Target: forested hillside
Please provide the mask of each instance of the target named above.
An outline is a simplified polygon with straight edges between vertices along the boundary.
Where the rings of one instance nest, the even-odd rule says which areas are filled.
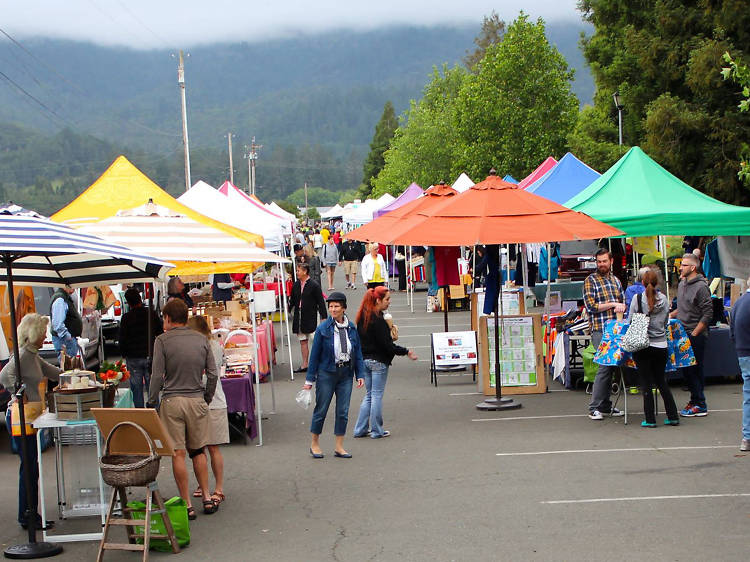
[[[376,123],[387,100],[392,102],[398,114],[406,109],[410,99],[419,98],[434,65],[460,63],[478,31],[478,27],[391,28],[359,33],[344,31],[255,44],[239,43],[198,47],[187,52],[186,77],[193,180],[202,179],[215,185],[228,177],[227,131],[233,131],[235,183],[247,184],[247,161],[242,159],[244,147],[253,135],[261,145],[257,181],[261,198],[285,197],[305,183],[339,192],[356,187],[362,176],[362,165]],[[23,41],[32,56],[8,42],[0,43],[0,69],[29,95],[6,81],[0,83],[0,185],[5,194],[46,212],[83,189],[120,153],[125,153],[135,164],[174,194],[185,188],[182,167],[179,93],[176,78],[177,61],[168,51],[138,51],[65,41],[39,39]],[[582,102],[591,100],[594,88],[577,44],[584,23],[548,24],[547,34],[578,72],[573,88]],[[51,189],[52,196],[38,198]]]

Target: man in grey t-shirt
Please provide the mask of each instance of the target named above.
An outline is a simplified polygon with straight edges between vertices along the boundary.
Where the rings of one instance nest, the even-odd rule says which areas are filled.
[[[192,460],[194,472],[203,495],[203,511],[208,515],[218,510],[218,505],[208,493],[208,474],[205,447],[209,442],[209,416],[208,405],[212,400],[218,380],[216,365],[208,339],[198,332],[187,327],[188,307],[182,300],[174,299],[165,305],[162,311],[165,333],[156,338],[154,345],[152,371],[149,393],[149,404],[156,404],[162,391],[162,397],[159,415],[174,443],[175,454],[172,460],[173,473],[180,495],[187,502],[189,519],[195,519],[195,511],[192,506],[186,463],[186,453]],[[204,371],[207,379],[205,388],[201,385]]]

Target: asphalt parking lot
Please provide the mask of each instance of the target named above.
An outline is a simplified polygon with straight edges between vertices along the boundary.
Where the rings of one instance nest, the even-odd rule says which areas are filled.
[[[393,435],[379,440],[346,438],[353,459],[334,458],[331,415],[320,440],[327,458],[315,461],[308,453],[310,413],[294,403],[303,378],[290,382],[286,354],[278,355],[275,414],[270,414],[270,385],[262,385],[265,414],[263,447],[237,442],[224,447],[227,500],[216,515],[200,515],[191,527],[193,543],[178,556],[180,560],[491,560],[747,560],[747,531],[750,520],[750,490],[747,454],[740,453],[741,385],[735,381],[708,385],[709,416],[685,420],[679,427],[640,428],[641,396],[630,397],[631,424],[618,417],[593,422],[586,417],[588,397],[583,391],[564,391],[555,383],[548,394],[523,396],[521,409],[502,413],[475,410],[480,399],[470,375],[443,376],[437,389],[429,384],[429,333],[442,330],[442,315],[424,313],[423,294],[417,294],[418,312],[409,313],[403,293],[394,293],[392,313],[400,328],[400,343],[418,351],[420,362],[397,358],[390,372],[384,402],[385,425]],[[5,476],[0,483],[2,542],[7,545],[23,540],[24,535],[15,521],[18,458],[4,453],[0,465]],[[67,543],[61,559],[94,560],[97,543]],[[166,498],[176,494],[168,459],[162,462],[159,484]],[[450,313],[451,329],[469,329],[468,312]],[[59,530],[97,526],[92,519],[58,522]],[[349,431],[353,426],[363,391],[353,391]],[[137,560],[135,553],[108,553],[104,560]],[[347,290],[352,317],[363,293]],[[687,400],[678,384],[672,388],[679,406]],[[170,558],[169,554],[151,553],[154,559]],[[300,353],[293,341],[295,365]]]

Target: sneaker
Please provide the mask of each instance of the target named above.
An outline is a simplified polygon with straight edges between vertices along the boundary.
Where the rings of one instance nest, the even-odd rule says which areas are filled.
[[[588,417],[593,420],[601,420],[603,419],[603,415],[600,411],[596,410],[594,410],[589,413]]]
[[[750,440],[746,439],[742,439],[742,441],[740,447],[740,451],[741,451],[745,452],[750,451]]]
[[[669,426],[676,426],[680,425],[680,423],[679,419],[674,420],[666,419],[664,421],[664,425]]]
[[[613,408],[609,415],[613,417],[621,417],[625,415],[626,414],[622,411],[616,408]]]
[[[679,412],[680,415],[684,417],[703,417],[707,416],[708,412],[706,407],[702,407],[695,405],[690,406],[692,407],[687,407]]]
[[[641,426],[645,428],[656,428],[656,423],[651,423],[644,420],[643,422],[642,420]]]

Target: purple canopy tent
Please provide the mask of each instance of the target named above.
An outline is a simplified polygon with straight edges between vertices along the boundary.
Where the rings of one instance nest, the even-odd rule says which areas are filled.
[[[399,195],[396,199],[389,204],[373,213],[373,219],[388,213],[419,197],[424,193],[421,187],[415,183],[413,183],[408,186],[404,192]]]

